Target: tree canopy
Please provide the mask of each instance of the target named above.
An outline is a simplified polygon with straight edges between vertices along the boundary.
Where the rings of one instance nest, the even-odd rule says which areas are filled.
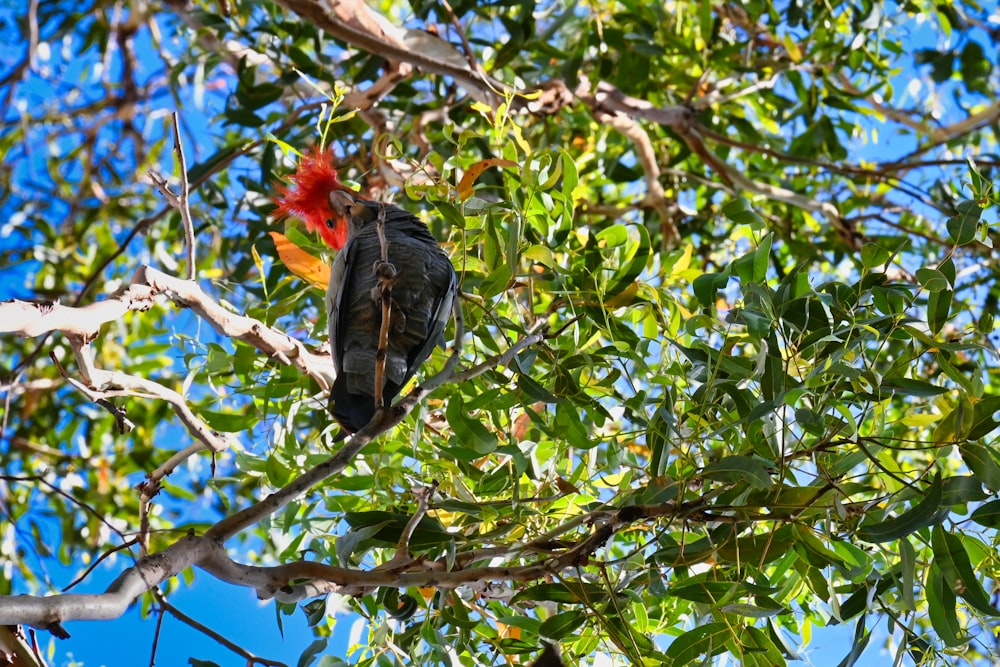
[[[269,2],[72,3],[31,0],[1,9],[0,237],[3,416],[0,420],[0,626],[23,625],[26,636],[4,635],[0,655],[37,643],[89,630],[75,620],[116,618],[135,602],[151,615],[184,616],[171,596],[192,577],[214,577],[273,601],[280,624],[308,623],[317,640],[303,655],[259,657],[232,645],[248,664],[528,664],[547,644],[558,645],[566,664],[701,664],[726,655],[744,665],[780,665],[806,657],[811,637],[829,625],[850,624],[855,638],[836,658],[843,666],[883,649],[899,664],[987,664],[996,649],[1000,536],[1000,384],[994,320],[1000,295],[995,234],[1000,14],[977,3],[639,2],[277,0]],[[341,443],[325,402],[333,375],[323,302],[330,252],[295,218],[276,219],[273,199],[303,153],[331,148],[342,179],[371,199],[394,202],[426,220],[458,271],[461,316],[393,408]],[[96,562],[121,572],[106,592],[83,595],[47,574],[46,563],[69,565],[85,582]],[[359,644],[338,655],[330,640],[339,603],[369,621]]]

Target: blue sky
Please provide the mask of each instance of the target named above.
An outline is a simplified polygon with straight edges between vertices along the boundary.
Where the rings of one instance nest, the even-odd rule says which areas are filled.
[[[260,602],[252,590],[229,585],[198,571],[190,587],[183,584],[168,599],[175,607],[247,650],[261,657],[296,664],[298,657],[314,640],[301,611],[283,620],[284,638],[278,630],[274,602]],[[55,644],[57,657],[51,664],[68,667],[76,661],[88,667],[148,665],[157,625],[155,614],[143,619],[136,604],[124,615],[114,621],[78,621],[65,623],[65,627],[72,636],[66,640],[51,639]],[[188,664],[188,657],[213,661],[223,666],[243,664],[243,659],[202,633],[196,632],[167,613],[161,628],[155,664],[166,666]],[[101,569],[92,575],[87,584],[78,587],[80,592],[98,592],[115,577],[126,562],[120,560],[115,566]],[[350,621],[346,620],[338,626],[343,642],[333,641],[335,655],[342,655],[346,649],[346,631]]]

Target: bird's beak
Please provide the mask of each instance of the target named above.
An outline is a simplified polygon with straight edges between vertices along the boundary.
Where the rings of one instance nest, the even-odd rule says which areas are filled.
[[[329,194],[329,201],[331,209],[337,216],[344,219],[348,219],[352,216],[360,214],[364,207],[363,202],[347,191],[341,190],[332,190]]]

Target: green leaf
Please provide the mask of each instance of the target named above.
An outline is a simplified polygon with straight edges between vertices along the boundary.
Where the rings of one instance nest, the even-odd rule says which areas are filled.
[[[236,95],[237,100],[242,104],[244,109],[254,111],[260,108],[278,100],[284,92],[284,87],[271,83],[258,83],[251,87],[245,87],[241,85],[237,90]]]
[[[751,618],[768,618],[788,612],[788,610],[780,607],[776,608],[767,607],[767,608],[745,603],[724,604],[719,610],[725,613],[730,613]]]
[[[969,39],[963,48],[959,56],[961,76],[968,89],[986,95],[990,95],[989,78],[993,67],[990,61],[986,56],[982,47],[977,41]]]
[[[241,432],[246,431],[256,425],[259,420],[256,413],[245,414],[217,412],[208,410],[200,410],[198,413],[213,430],[221,432]]]
[[[489,454],[496,450],[498,441],[495,433],[487,429],[482,421],[467,414],[462,399],[460,395],[453,395],[446,408],[446,414],[449,424],[452,428],[457,439],[464,447],[472,449],[480,456]]]
[[[910,396],[927,397],[939,395],[950,391],[945,387],[941,387],[927,381],[901,377],[884,377],[880,386],[883,391],[887,390],[893,394],[901,394]]]
[[[892,256],[890,252],[876,243],[868,242],[863,245],[861,249],[861,262],[863,267],[867,269],[872,269],[880,267],[884,265],[890,260]]]
[[[722,211],[725,216],[738,224],[743,224],[748,225],[755,231],[766,229],[767,226],[765,221],[753,208],[749,201],[742,196],[728,202],[723,206]]]
[[[662,477],[666,472],[670,459],[670,437],[672,426],[674,422],[672,413],[664,406],[660,406],[650,419],[646,434],[646,440],[647,446],[650,450],[650,474],[655,478]]]
[[[971,520],[989,528],[1000,528],[1000,500],[992,500],[982,505],[975,510],[970,517]]]
[[[510,284],[512,276],[509,266],[504,263],[492,271],[482,282],[479,289],[479,295],[484,299],[489,299],[499,294],[507,289]]]
[[[843,660],[838,665],[838,667],[852,667],[861,656],[870,641],[871,636],[871,632],[867,630],[866,623],[866,616],[862,615],[857,621],[854,638],[850,650]]]
[[[559,399],[528,375],[521,374],[517,376],[517,383],[518,387],[525,395],[525,397],[531,401],[549,403],[556,403]]]
[[[916,584],[916,553],[912,544],[907,539],[902,539],[898,541],[900,561],[900,570],[901,580],[899,589],[902,597],[904,609],[910,612],[916,611],[916,602],[914,591]]]
[[[622,224],[615,224],[601,230],[596,235],[596,239],[605,246],[611,248],[625,245],[628,240],[628,227]]]
[[[705,273],[695,278],[692,284],[693,291],[699,302],[706,307],[714,307],[716,300],[718,291],[724,289],[728,283],[729,275],[728,271],[723,273]]]
[[[745,456],[735,455],[724,458],[705,467],[703,474],[705,477],[731,483],[748,482],[753,489],[762,489],[769,488],[772,484],[772,480],[767,468],[760,460]]]
[[[773,234],[767,233],[760,241],[754,253],[753,274],[753,280],[756,282],[762,282],[766,279],[773,239]]]
[[[728,642],[735,640],[732,626],[726,623],[716,622],[702,625],[686,632],[673,640],[666,650],[665,655],[676,665],[687,665],[703,661],[726,650]]]
[[[975,201],[967,200],[959,203],[956,207],[958,214],[948,219],[946,226],[951,238],[956,245],[966,245],[974,240],[983,209]]]
[[[745,594],[745,587],[739,582],[695,580],[678,585],[670,586],[667,590],[668,595],[695,602],[714,605],[732,598],[735,595]]]
[[[940,473],[935,476],[929,487],[923,491],[921,500],[909,510],[898,516],[878,521],[872,520],[861,526],[857,532],[858,538],[868,542],[877,543],[887,542],[899,539],[915,531],[930,525],[940,519],[938,512],[942,497],[943,484]]]
[[[916,275],[918,280],[925,289],[931,292],[935,292],[951,288],[950,283],[942,272],[936,269],[923,267],[916,270]]]
[[[980,482],[992,492],[1000,491],[1000,465],[991,449],[977,442],[962,442],[958,448],[962,459]]]
[[[988,396],[974,403],[974,410],[973,423],[968,435],[969,439],[979,439],[988,435],[1000,425],[1000,421],[995,418],[1000,412],[1000,396]]]
[[[583,612],[575,610],[571,610],[557,614],[545,620],[539,628],[538,633],[544,637],[556,641],[572,634],[585,623],[588,615]]]
[[[297,667],[307,667],[313,663],[316,657],[326,650],[328,643],[328,639],[324,638],[320,638],[313,641],[302,653],[297,663]]]
[[[628,229],[638,236],[638,240],[630,240],[623,261],[624,267],[615,273],[613,281],[607,288],[604,295],[605,300],[609,299],[632,287],[638,277],[646,268],[651,257],[651,244],[649,234],[644,226],[630,226]]]
[[[276,452],[267,457],[265,469],[268,481],[274,488],[280,488],[286,485],[294,476],[293,470],[282,462],[277,452]]]
[[[939,569],[946,584],[974,609],[989,616],[1000,616],[1000,611],[992,605],[989,598],[971,564],[968,553],[959,537],[946,531],[939,525],[932,530],[932,548],[934,556],[934,563]]]
[[[465,217],[461,212],[458,207],[450,202],[441,200],[436,200],[432,202],[435,207],[440,213],[449,226],[455,229],[465,229],[466,223]]]
[[[943,419],[939,421],[932,435],[932,440],[939,444],[952,444],[965,442],[968,438],[975,423],[975,411],[973,405],[965,393],[959,393],[958,399],[954,408]]]
[[[378,510],[361,512],[344,512],[344,519],[352,528],[351,532],[374,531],[366,534],[365,539],[371,538],[394,546],[398,542],[411,517],[407,514]],[[418,522],[410,540],[410,548],[421,549],[440,545],[451,541],[452,536],[436,518],[425,516]]]
[[[512,598],[512,602],[531,601],[547,601],[565,604],[586,604],[590,606],[608,600],[610,592],[606,587],[593,584],[568,581],[564,583],[543,583],[524,589]],[[624,598],[619,594],[618,598]]]
[[[931,332],[935,334],[939,333],[948,320],[950,316],[953,292],[947,289],[929,293],[928,298],[927,312],[928,324]]]
[[[927,575],[926,588],[927,607],[932,626],[946,646],[953,647],[965,644],[971,637],[964,634],[958,620],[956,609],[957,598],[951,587],[945,580],[940,570],[936,565],[932,564]]]

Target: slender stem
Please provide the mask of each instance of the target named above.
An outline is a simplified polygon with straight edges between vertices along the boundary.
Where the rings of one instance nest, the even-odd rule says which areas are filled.
[[[248,665],[257,664],[272,667],[287,667],[286,663],[274,660],[259,657],[226,638],[219,633],[189,616],[168,602],[156,587],[152,591],[163,611],[169,613],[180,621],[201,632],[246,660]]]
[[[388,243],[385,233],[385,206],[380,204],[376,224],[376,228],[380,245],[380,261],[374,268],[378,282],[378,291],[381,308],[381,320],[376,357],[374,393],[375,404],[377,409],[385,408],[384,385],[391,312],[391,292],[396,273],[388,258]]]

